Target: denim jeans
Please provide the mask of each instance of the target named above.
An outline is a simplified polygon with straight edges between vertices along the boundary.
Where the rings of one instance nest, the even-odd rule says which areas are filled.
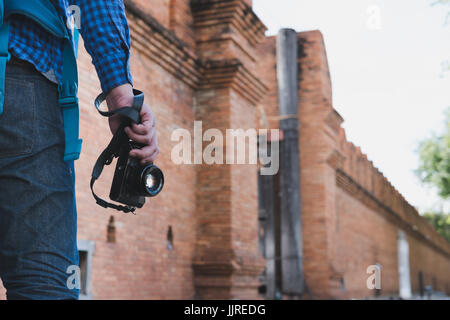
[[[0,276],[7,291],[7,299],[78,299],[79,290],[68,284],[70,266],[78,265],[78,254],[76,242],[76,225],[75,184],[73,163],[64,162],[64,132],[62,112],[58,105],[57,86],[52,83],[30,66],[20,66],[8,64],[6,69],[4,111],[0,118]]]

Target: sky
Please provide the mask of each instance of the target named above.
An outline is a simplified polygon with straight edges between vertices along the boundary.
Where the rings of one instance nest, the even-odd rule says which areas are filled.
[[[421,184],[414,172],[418,165],[417,147],[420,141],[444,130],[444,111],[450,104],[450,72],[443,72],[443,62],[450,60],[450,24],[444,25],[448,6],[431,6],[433,0],[253,0],[253,9],[268,28],[267,35],[275,35],[280,28],[292,28],[298,31],[320,30],[324,36],[333,87],[333,105],[345,120],[343,124],[348,139],[360,147],[406,199],[410,203],[421,211],[433,208],[449,210],[449,204],[440,201],[436,191]]]

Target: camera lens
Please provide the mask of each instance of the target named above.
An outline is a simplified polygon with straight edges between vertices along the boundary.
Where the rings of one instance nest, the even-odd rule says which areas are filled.
[[[142,170],[142,177],[141,181],[147,196],[153,197],[157,195],[161,191],[164,184],[164,177],[162,171],[157,167],[153,165],[149,165]]]

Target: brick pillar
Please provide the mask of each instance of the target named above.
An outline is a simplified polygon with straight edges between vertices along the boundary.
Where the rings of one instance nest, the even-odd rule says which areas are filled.
[[[299,100],[300,134],[301,198],[302,204],[303,244],[303,259],[306,284],[311,291],[313,298],[330,298],[330,286],[336,286],[339,276],[339,270],[334,270],[330,258],[333,253],[333,233],[335,222],[335,203],[336,195],[335,170],[332,165],[341,160],[341,155],[336,151],[337,147],[338,129],[342,120],[332,108],[332,92],[325,47],[322,35],[319,31],[312,31],[298,33],[299,49]]]
[[[217,164],[211,165],[203,164],[197,166],[196,215],[197,221],[197,231],[196,252],[193,264],[196,297],[202,299],[258,299],[258,278],[264,267],[264,262],[258,250],[257,175],[257,165]],[[196,120],[202,120],[203,132],[211,128],[219,129],[223,136],[224,160],[226,156],[226,129],[244,129],[257,128],[256,120],[256,106],[259,99],[267,89],[256,74],[253,56],[255,56],[254,45],[264,38],[265,27],[242,0],[216,1],[194,0],[190,2],[193,14],[198,56],[203,62],[203,77],[196,94]]]

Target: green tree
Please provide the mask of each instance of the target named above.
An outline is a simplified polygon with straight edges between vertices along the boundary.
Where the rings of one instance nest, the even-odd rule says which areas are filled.
[[[450,199],[450,108],[448,108],[446,112],[446,127],[442,135],[433,135],[432,137],[421,142],[419,146],[419,166],[417,173],[420,179],[426,184],[436,187],[440,196],[444,199]]]
[[[436,135],[421,142],[419,148],[419,157],[420,159],[419,168],[416,172],[421,180],[426,184],[436,187],[441,197],[445,200],[450,198],[450,107],[446,113],[446,124],[444,133],[438,136]],[[426,218],[443,237],[450,241],[450,214],[442,212],[425,212],[423,216]],[[441,5],[448,9],[450,8],[450,0],[433,0],[431,5]],[[450,70],[450,60],[442,62],[442,69],[443,75]],[[445,22],[445,26],[449,25],[450,17],[450,10],[448,10]]]
[[[433,212],[425,212],[424,217],[434,226],[438,233],[440,233],[443,237],[447,239],[447,241],[450,241],[450,214],[439,213]]]
[[[416,173],[424,184],[435,187],[444,201],[450,198],[450,107],[446,112],[446,124],[444,132],[440,135],[435,134],[430,138],[425,140],[420,143],[418,151],[419,155],[419,167]],[[442,212],[426,212],[424,216],[435,228],[435,229],[450,242],[450,214]]]

